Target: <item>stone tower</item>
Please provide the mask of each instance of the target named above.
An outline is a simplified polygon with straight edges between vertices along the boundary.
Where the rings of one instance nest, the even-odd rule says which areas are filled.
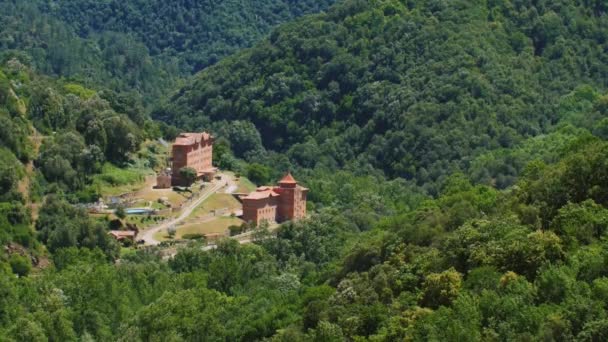
[[[290,220],[297,220],[306,217],[306,198],[308,189],[299,186],[293,177],[289,172],[278,182],[279,186],[275,188],[275,192],[280,193],[277,217],[279,222]]]

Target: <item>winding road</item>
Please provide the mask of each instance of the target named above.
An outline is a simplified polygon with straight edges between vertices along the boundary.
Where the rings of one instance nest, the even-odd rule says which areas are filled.
[[[193,211],[204,201],[223,187],[227,185],[228,181],[224,175],[220,180],[214,183],[208,188],[204,189],[202,194],[195,200],[182,209],[178,217],[163,222],[157,226],[147,229],[139,234],[137,240],[143,240],[145,245],[157,245],[161,242],[154,238],[154,235],[159,232],[167,229],[178,224],[190,216]]]
[[[212,195],[218,192],[225,187],[223,193],[232,193],[237,190],[238,186],[233,182],[229,176],[222,175],[222,178],[208,188],[204,190],[202,194],[195,200],[184,208],[182,210],[179,216],[170,220],[163,222],[157,226],[149,228],[139,234],[137,239],[143,240],[145,245],[150,246],[154,246],[161,243],[153,237],[154,235],[161,231],[165,230],[172,226],[175,226],[189,217],[196,208]],[[245,244],[253,242],[255,233],[253,230],[245,233],[231,237],[237,240],[241,244]],[[171,258],[177,254],[177,248],[171,247],[165,255],[164,259]],[[211,250],[217,248],[216,244],[211,244],[202,248],[204,250]],[[272,231],[278,227],[278,224],[273,224],[268,229]],[[242,210],[238,210],[237,215],[242,215]]]

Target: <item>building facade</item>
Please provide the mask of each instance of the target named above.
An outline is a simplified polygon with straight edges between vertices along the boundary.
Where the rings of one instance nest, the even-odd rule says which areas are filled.
[[[294,221],[306,217],[306,205],[308,189],[298,185],[296,181],[289,172],[279,181],[278,186],[270,187],[268,186],[260,187],[246,196],[241,197],[243,205],[243,220],[258,225],[265,221],[270,223],[275,222]]]
[[[211,179],[217,170],[212,164],[212,158],[214,137],[205,132],[200,133],[181,133],[177,138],[175,142],[172,146],[171,169],[171,182],[173,186],[179,186],[188,185],[181,179],[179,170],[185,167],[193,168],[197,173],[197,178]]]
[[[168,170],[164,170],[157,174],[156,180],[156,184],[155,188],[158,189],[167,189],[171,187],[172,182],[171,169],[166,169]]]

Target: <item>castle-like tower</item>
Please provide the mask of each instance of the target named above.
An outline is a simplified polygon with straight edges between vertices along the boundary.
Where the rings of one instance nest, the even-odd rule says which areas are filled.
[[[243,219],[247,222],[252,222],[258,225],[264,221],[272,222],[295,221],[306,217],[306,205],[308,189],[300,186],[289,172],[278,182],[279,186],[271,187],[260,187],[248,195],[241,198],[243,205]]]
[[[277,216],[277,220],[278,222],[290,220],[297,220],[306,216],[306,197],[308,189],[299,186],[296,181],[289,172],[278,182],[279,186],[274,189],[280,195]]]

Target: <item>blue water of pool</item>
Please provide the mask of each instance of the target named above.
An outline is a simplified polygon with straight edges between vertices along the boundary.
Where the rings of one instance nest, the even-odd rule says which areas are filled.
[[[147,214],[152,212],[154,211],[150,209],[140,208],[134,208],[130,209],[126,209],[125,212],[126,214],[137,215]]]

